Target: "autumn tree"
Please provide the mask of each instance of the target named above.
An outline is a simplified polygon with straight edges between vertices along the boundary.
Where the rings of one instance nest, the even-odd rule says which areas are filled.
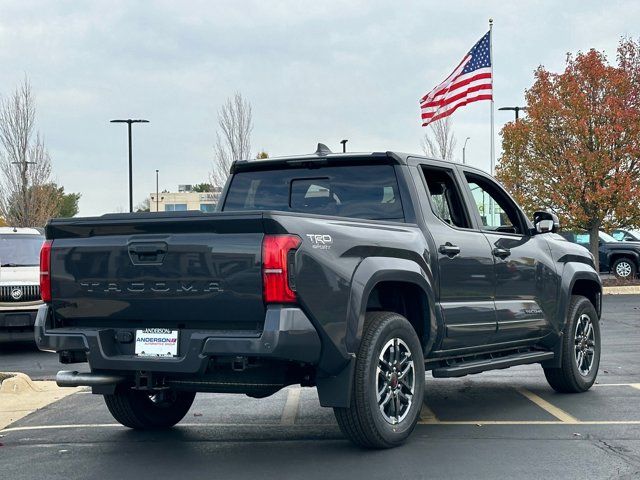
[[[594,50],[567,56],[565,69],[560,73],[553,73],[540,66],[535,72],[533,85],[526,91],[527,117],[517,122],[508,123],[502,130],[503,152],[496,174],[530,215],[535,210],[548,209],[558,214],[564,227],[586,230],[590,233],[590,251],[598,262],[598,230],[638,224],[640,219],[640,50],[638,42],[624,39],[620,42],[616,65],[611,65],[603,53]]]
[[[218,113],[218,130],[216,134],[216,143],[214,150],[213,168],[210,176],[212,185],[216,187],[223,187],[229,174],[230,167],[234,160],[246,159],[250,158],[251,140],[251,135],[253,128],[251,103],[238,92],[232,97],[227,99]]]
[[[457,142],[453,130],[451,116],[434,122],[429,125],[428,130],[423,139],[423,149],[426,155],[433,158],[440,158],[445,160],[452,161],[455,147]]]

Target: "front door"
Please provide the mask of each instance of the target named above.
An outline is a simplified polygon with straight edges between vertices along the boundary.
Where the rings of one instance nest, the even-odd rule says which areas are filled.
[[[422,165],[421,170],[426,188],[427,198],[422,202],[424,215],[428,217],[428,233],[435,241],[439,278],[439,303],[444,325],[444,334],[438,350],[456,350],[484,346],[494,341],[497,327],[494,299],[494,268],[490,245],[483,233],[472,228],[470,216],[465,206],[452,169]]]
[[[489,177],[475,172],[463,171],[468,187],[467,194],[475,205],[479,224],[490,245],[495,271],[495,302],[498,326],[497,337],[498,342],[512,342],[540,338],[549,332],[552,317],[555,313],[555,306],[558,288],[554,266],[549,247],[543,235],[534,235],[530,226],[522,212],[501,187]]]

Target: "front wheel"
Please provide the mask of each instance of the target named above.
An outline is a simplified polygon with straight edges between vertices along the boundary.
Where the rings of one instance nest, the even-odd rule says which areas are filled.
[[[111,395],[104,395],[104,399],[108,409],[114,418],[123,425],[135,429],[160,429],[172,427],[185,417],[194,400],[196,393],[171,390],[164,390],[153,393],[128,389],[122,389]]]
[[[587,298],[580,296],[572,296],[567,319],[562,338],[562,355],[560,368],[544,368],[544,372],[548,382],[553,389],[562,393],[577,393],[586,391],[594,384],[598,371],[600,359],[601,348],[600,329],[598,315],[593,305]]]
[[[412,325],[401,315],[391,312],[369,312],[366,317],[364,332],[357,356],[351,404],[348,408],[334,408],[334,413],[340,428],[344,435],[357,445],[369,448],[389,448],[397,446],[404,442],[412,432],[419,418],[423,400],[425,379],[424,358],[420,342]]]

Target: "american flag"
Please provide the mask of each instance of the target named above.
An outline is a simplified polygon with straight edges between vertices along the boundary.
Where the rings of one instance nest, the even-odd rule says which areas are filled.
[[[492,100],[492,68],[490,50],[490,30],[476,43],[449,77],[420,100],[422,125],[425,126],[434,121],[447,117],[460,107],[476,101],[485,100]]]

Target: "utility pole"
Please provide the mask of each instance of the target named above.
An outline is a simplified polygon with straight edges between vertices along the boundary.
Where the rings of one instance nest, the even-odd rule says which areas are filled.
[[[342,145],[343,149],[343,153],[346,153],[346,144],[348,141],[348,139],[344,139],[340,142]]]
[[[515,121],[517,122],[519,119],[519,112],[523,110],[523,112],[527,110],[527,107],[513,106],[515,107],[502,107],[498,109],[501,111],[514,111],[515,113]]]
[[[466,148],[467,142],[470,138],[471,137],[467,137],[465,140],[463,147],[463,164],[466,164]]]
[[[132,119],[117,119],[109,121],[112,123],[128,123],[128,139],[129,173],[129,210],[131,214],[133,211],[133,188],[132,181],[133,183],[132,174],[132,123],[149,123],[149,120],[139,119],[134,120]]]

